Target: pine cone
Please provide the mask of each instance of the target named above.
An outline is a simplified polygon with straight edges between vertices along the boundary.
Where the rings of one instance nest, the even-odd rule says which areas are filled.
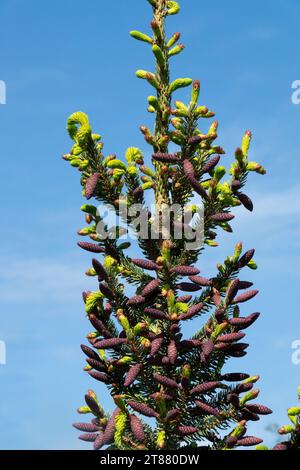
[[[255,250],[253,249],[248,251],[240,258],[240,259],[237,264],[237,267],[240,269],[246,266],[252,259],[255,253]]]
[[[141,295],[144,297],[146,297],[150,296],[157,291],[161,283],[161,281],[156,279],[149,282],[142,291]]]
[[[149,260],[139,259],[132,259],[132,263],[141,268],[147,270],[151,270],[158,271],[160,268],[161,267],[154,262]]]
[[[243,438],[238,440],[236,446],[241,446],[245,447],[256,446],[262,443],[264,441],[261,439],[256,437],[250,436],[246,436]]]
[[[141,421],[138,417],[132,414],[130,416],[130,424],[131,430],[136,439],[140,442],[144,442],[146,439],[146,438],[142,422]]]
[[[247,404],[247,409],[254,413],[258,414],[259,415],[267,415],[272,414],[272,410],[265,406],[258,404]]]
[[[236,217],[232,214],[223,212],[224,213],[218,213],[211,216],[211,219],[216,222],[227,222],[232,220]]]
[[[100,283],[99,288],[101,292],[104,296],[110,300],[112,300],[114,299],[114,295],[113,291],[109,288],[107,284],[103,283]]]
[[[113,337],[113,336],[108,330],[100,319],[98,319],[95,315],[91,314],[89,317],[89,319],[91,323],[96,330],[103,335],[104,338],[108,339]]]
[[[96,371],[92,370],[94,371],[88,371],[88,374],[93,378],[103,383],[107,384],[111,381],[110,380],[108,376],[108,375],[102,372]]]
[[[93,259],[92,262],[93,267],[97,274],[99,278],[99,281],[104,281],[102,280],[108,281],[108,275],[105,269],[101,263],[96,259]]]
[[[170,271],[172,273],[179,274],[177,275],[190,276],[195,275],[200,273],[199,269],[189,266],[175,266],[177,267],[173,267]]]
[[[251,212],[252,212],[254,207],[253,204],[252,200],[245,194],[243,193],[239,193],[237,194],[238,198],[245,208]]]
[[[94,369],[100,372],[102,372],[106,371],[106,368],[102,362],[93,359],[89,359],[88,357],[87,362],[93,369]]]
[[[152,318],[160,320],[164,320],[168,319],[167,315],[163,312],[157,309],[153,308],[146,308],[144,311],[144,313]]]
[[[190,392],[191,395],[206,394],[206,393],[214,390],[221,385],[220,384],[220,383],[216,381],[212,381],[214,382],[208,382],[200,384],[193,388]]]
[[[176,361],[177,357],[177,349],[176,344],[174,340],[171,340],[169,345],[168,348],[168,357],[170,361],[170,364],[174,365]]]
[[[73,423],[73,425],[72,426],[78,430],[87,433],[94,433],[99,431],[99,427],[91,423]]]
[[[244,338],[246,335],[243,333],[240,332],[236,333],[231,333],[222,335],[217,338],[217,342],[230,343],[237,341]]]
[[[249,378],[250,378],[250,376],[249,374],[241,373],[229,373],[222,375],[221,380],[223,380],[229,382],[236,382],[245,380]]]
[[[151,347],[150,354],[151,356],[155,356],[160,350],[164,340],[162,337],[157,337],[159,338],[155,338],[151,343]]]
[[[180,160],[176,154],[158,153],[154,154],[153,153],[152,159],[158,162],[170,164],[179,163],[180,161]]]
[[[159,383],[167,388],[176,389],[180,388],[180,385],[174,380],[164,376],[158,373],[155,373],[153,376],[154,379]]]
[[[239,288],[239,283],[240,283],[239,279],[236,279],[231,282],[228,290],[226,296],[228,304],[230,304],[231,303],[238,292]]]
[[[147,405],[146,404],[133,401],[129,401],[128,404],[132,409],[141,414],[148,417],[153,417],[157,418],[159,416],[158,413],[151,408]]]
[[[172,409],[170,410],[169,410],[165,418],[166,423],[167,422],[175,420],[181,415],[181,411],[177,409]]]
[[[194,434],[198,432],[198,428],[191,426],[181,426],[177,428],[176,427],[176,432],[182,436],[185,436]]]
[[[243,317],[233,318],[229,320],[228,321],[229,324],[237,329],[246,329],[249,327],[259,318],[260,314],[261,313],[256,312],[247,317]]]
[[[98,183],[100,177],[100,173],[96,173],[92,175],[86,180],[85,187],[85,195],[87,200],[92,199],[90,198],[94,196],[94,192]]]
[[[137,306],[145,303],[145,297],[140,295],[136,295],[129,299],[127,303],[128,306]]]
[[[204,305],[202,302],[191,307],[185,314],[181,314],[179,317],[180,320],[185,320],[189,319],[193,317],[197,314],[200,313],[204,306]]]
[[[242,294],[241,294],[234,299],[233,304],[242,303],[247,301],[250,300],[256,296],[259,292],[258,290],[250,290],[252,291],[248,291]]]
[[[125,379],[124,386],[127,387],[131,385],[136,379],[140,372],[142,367],[141,364],[136,364],[130,368],[127,374]]]
[[[183,282],[178,284],[177,285],[177,289],[178,289],[185,292],[196,292],[202,289],[201,288],[199,285],[191,283]]]
[[[103,253],[104,251],[104,250],[100,245],[92,243],[86,242],[77,242],[77,245],[81,248],[87,251],[94,253]]]
[[[82,344],[81,347],[82,350],[85,355],[90,358],[98,361],[100,359],[98,354],[93,350],[89,347],[85,345]]]
[[[126,343],[127,343],[127,339],[125,338],[110,338],[112,339],[107,339],[99,341],[94,343],[94,347],[97,349],[113,349]]]
[[[204,287],[208,287],[212,285],[212,281],[203,277],[197,276],[190,276],[189,279],[194,283],[199,284],[199,285]]]
[[[204,175],[204,173],[208,173],[219,163],[220,159],[220,156],[218,155],[212,158],[208,161],[206,163],[202,168],[201,171]]]
[[[119,408],[116,408],[112,414],[110,419],[107,424],[104,432],[103,435],[102,445],[106,445],[112,443],[114,439],[114,436],[116,428],[115,419],[118,414],[119,414],[120,410]]]
[[[202,343],[202,351],[205,357],[209,357],[213,351],[214,347],[214,345],[213,341],[209,339]]]
[[[99,433],[101,434],[98,434],[96,440],[94,442],[94,450],[100,450],[102,448],[103,444],[103,433]]]
[[[220,415],[218,410],[207,404],[201,401],[197,400],[195,400],[195,403],[198,408],[205,414],[212,415],[216,417],[219,417]]]
[[[85,400],[87,405],[91,410],[97,417],[102,417],[102,413],[100,408],[97,402],[91,395],[87,394],[85,396]]]
[[[86,442],[94,442],[96,440],[97,436],[96,434],[90,433],[85,433],[87,434],[83,434],[78,437],[78,439],[82,440]]]

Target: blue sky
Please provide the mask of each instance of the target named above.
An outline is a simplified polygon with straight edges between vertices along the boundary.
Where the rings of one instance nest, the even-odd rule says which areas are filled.
[[[36,0],[0,0],[0,79],[7,83],[7,104],[0,106],[0,147],[2,178],[2,202],[1,207],[2,233],[0,275],[0,337],[7,345],[7,366],[0,365],[0,449],[74,449],[87,447],[76,440],[77,433],[71,426],[86,390],[92,386],[105,397],[105,390],[82,372],[84,361],[79,346],[89,329],[82,304],[81,291],[94,285],[83,274],[90,262],[90,256],[76,248],[76,230],[83,225],[78,174],[59,158],[71,148],[64,124],[69,114],[80,109],[88,113],[94,130],[102,134],[106,152],[123,156],[126,147],[137,146],[148,151],[138,129],[139,125],[152,123],[146,111],[147,84],[135,78],[134,71],[140,68],[151,69],[153,60],[146,46],[131,39],[127,31],[137,28],[149,33],[150,9],[146,1],[137,0],[108,2],[71,0],[44,2]],[[271,443],[275,439],[264,429],[271,422],[285,423],[285,409],[296,402],[296,388],[300,383],[300,367],[291,363],[291,343],[300,337],[298,302],[300,186],[299,181],[300,163],[300,107],[291,104],[291,83],[300,77],[298,54],[300,5],[296,0],[238,2],[181,0],[182,14],[169,19],[168,32],[182,31],[186,52],[173,60],[172,77],[189,76],[202,80],[202,102],[214,110],[220,122],[219,143],[225,147],[229,161],[245,130],[250,127],[254,134],[251,157],[269,169],[267,177],[251,176],[248,191],[256,204],[253,215],[241,210],[234,224],[234,235],[222,236],[222,246],[207,253],[199,263],[203,274],[211,272],[213,266],[231,252],[235,243],[243,239],[245,249],[255,247],[259,270],[248,275],[260,290],[260,295],[244,307],[244,314],[261,311],[262,317],[249,332],[250,347],[248,356],[242,360],[231,360],[230,369],[248,371],[262,376],[260,401],[274,409],[274,415],[263,420],[251,429]],[[189,94],[181,91],[177,96],[184,100]],[[103,405],[110,407],[110,401],[104,397]]]

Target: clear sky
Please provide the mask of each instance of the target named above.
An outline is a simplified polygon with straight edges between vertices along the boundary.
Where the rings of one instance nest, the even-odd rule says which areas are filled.
[[[83,403],[83,394],[92,386],[102,395],[104,406],[112,406],[103,388],[83,373],[84,359],[79,347],[89,329],[81,299],[81,291],[95,284],[83,275],[90,262],[90,256],[76,247],[76,230],[84,225],[80,207],[82,203],[78,174],[59,158],[71,148],[65,129],[66,118],[76,110],[88,112],[94,130],[102,134],[106,152],[123,156],[126,147],[137,146],[149,151],[138,130],[139,125],[152,122],[146,111],[146,98],[151,90],[146,83],[135,78],[134,71],[140,68],[151,69],[153,60],[147,46],[130,38],[128,33],[132,28],[149,32],[150,10],[146,0],[116,0],[112,2],[71,0],[44,2],[36,0],[0,0],[0,78],[7,84],[7,105],[0,105],[1,210],[0,281],[0,339],[7,343],[7,365],[0,365],[0,449],[63,449],[90,448],[79,442],[71,423],[78,420],[75,409]],[[212,266],[231,253],[236,242],[243,239],[245,249],[255,247],[259,270],[248,275],[260,291],[260,295],[244,307],[243,313],[262,311],[262,317],[249,332],[250,348],[245,359],[231,361],[229,370],[242,370],[262,375],[260,401],[274,409],[275,413],[254,426],[250,432],[263,435],[269,444],[275,438],[264,429],[272,422],[286,424],[285,409],[296,403],[296,388],[300,383],[300,366],[291,364],[292,342],[300,338],[300,314],[298,304],[299,272],[300,158],[300,107],[291,103],[291,83],[300,77],[299,43],[300,39],[300,3],[296,0],[270,0],[245,2],[217,0],[211,2],[181,0],[182,14],[169,19],[168,32],[182,31],[186,52],[173,60],[172,77],[187,76],[200,79],[202,84],[202,102],[214,110],[220,122],[219,143],[225,147],[229,161],[245,130],[250,127],[254,134],[251,158],[268,168],[268,176],[251,175],[248,192],[255,202],[254,214],[239,209],[234,225],[234,235],[222,236],[222,247],[211,251],[198,263],[204,275],[210,272]],[[176,96],[184,100],[189,95],[184,91]]]

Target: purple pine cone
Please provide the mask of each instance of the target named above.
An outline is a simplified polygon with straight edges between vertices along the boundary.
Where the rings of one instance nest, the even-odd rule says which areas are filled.
[[[286,442],[282,442],[275,445],[272,450],[279,451],[285,451],[289,450],[290,446],[290,442],[288,441],[284,441]]]
[[[99,288],[101,292],[104,296],[110,300],[112,300],[114,298],[114,294],[112,290],[108,287],[108,285],[104,283],[100,283]]]
[[[220,386],[220,383],[216,381],[212,381],[214,382],[208,382],[200,384],[193,388],[190,392],[191,395],[205,394],[206,393],[216,389],[216,388]]]
[[[233,318],[228,321],[230,325],[234,326],[237,329],[245,329],[249,327],[259,318],[260,314],[261,313],[257,312],[252,314],[247,317],[243,317]]]
[[[90,423],[74,423],[72,426],[78,430],[87,433],[94,433],[99,431],[99,427],[94,424]]]
[[[240,283],[239,279],[234,279],[230,284],[229,289],[228,287],[227,293],[226,295],[228,304],[230,304],[233,300],[236,295],[237,295],[239,288],[239,283]]]
[[[86,442],[94,442],[96,440],[97,436],[96,434],[90,433],[86,433],[81,435],[77,438]]]
[[[253,204],[252,200],[245,194],[243,193],[238,193],[238,198],[245,208],[251,212],[252,212],[254,207]]]
[[[98,319],[95,315],[91,314],[89,317],[89,319],[94,328],[100,333],[107,339],[112,338],[113,336],[108,330],[100,319]]]
[[[98,183],[100,177],[100,173],[96,173],[92,175],[86,180],[85,187],[85,193],[86,199],[90,199],[94,196],[94,192]]]
[[[174,365],[176,361],[177,357],[177,349],[176,344],[174,340],[171,340],[169,345],[168,348],[168,356],[170,363],[170,364]]]
[[[239,340],[244,338],[245,336],[245,334],[240,332],[238,333],[231,333],[222,335],[217,338],[217,342],[231,343],[232,342],[239,341]]]
[[[198,408],[205,414],[212,415],[218,417],[220,416],[219,411],[211,406],[201,401],[197,400],[196,399],[195,403]]]
[[[145,297],[140,295],[136,295],[129,299],[127,303],[128,306],[137,306],[145,303]]]
[[[253,283],[248,281],[239,281],[239,284],[238,289],[241,290],[247,289],[252,287],[253,285]]]
[[[191,435],[194,434],[198,432],[198,428],[191,426],[181,426],[176,429],[176,431],[177,433],[183,436]]]
[[[196,179],[194,171],[194,167],[190,161],[186,159],[185,161],[184,159],[183,166],[184,172],[189,182],[194,190],[202,197],[206,199],[208,198],[207,194],[205,190],[202,186],[200,182]]]
[[[235,388],[235,392],[238,394],[239,394],[250,391],[253,387],[253,384],[251,383],[241,383]]]
[[[109,256],[110,256],[118,261],[120,260],[120,258],[119,254],[117,250],[112,244],[106,243],[105,248],[105,253]]]
[[[94,343],[94,347],[97,349],[113,349],[126,343],[127,343],[127,339],[125,338],[110,338],[112,339],[107,339],[99,341]]]
[[[108,384],[110,381],[108,375],[102,372],[96,371],[92,370],[94,371],[88,371],[88,374],[93,378],[103,383]]]
[[[152,159],[158,162],[170,164],[173,163],[179,163],[180,160],[176,154],[160,153],[153,154]]]
[[[235,191],[236,191],[241,188],[242,184],[239,180],[234,180],[231,184],[232,190]]]
[[[250,300],[256,296],[259,292],[258,290],[250,290],[252,291],[248,291],[242,294],[241,294],[235,298],[233,302],[234,304],[246,302],[246,301]]]
[[[161,283],[161,281],[155,279],[149,282],[142,291],[142,293],[141,293],[143,297],[147,297],[151,295],[157,291]]]
[[[177,284],[177,289],[178,289],[185,292],[196,292],[200,290],[201,290],[201,286],[198,285],[193,283],[182,282],[182,283]]]
[[[157,412],[156,412],[146,404],[133,401],[129,401],[128,404],[129,406],[137,412],[145,416],[149,417],[153,417],[157,418],[159,416]]]
[[[224,213],[218,213],[211,216],[211,219],[216,222],[227,222],[232,220],[236,217],[232,214],[223,212]]]
[[[151,356],[155,356],[159,351],[160,350],[164,340],[163,339],[162,337],[157,337],[159,338],[155,338],[151,343],[151,349],[150,354]]]
[[[172,421],[177,419],[181,414],[181,411],[177,409],[172,409],[170,410],[169,410],[165,418],[166,422]]]
[[[92,259],[92,263],[93,267],[96,272],[98,276],[100,281],[104,281],[102,280],[108,281],[108,275],[105,269],[101,263],[96,259]]]
[[[106,445],[111,443],[114,439],[115,429],[116,431],[115,419],[118,414],[119,414],[120,410],[119,408],[116,408],[112,414],[110,419],[107,424],[104,432],[103,435],[102,445]]]
[[[189,278],[192,282],[200,285],[201,286],[208,287],[212,285],[212,281],[203,277],[197,276],[190,276]]]
[[[259,415],[268,415],[273,413],[272,410],[265,406],[258,404],[247,404],[247,409],[254,413],[258,414]]]
[[[172,273],[179,274],[177,275],[189,276],[196,275],[200,273],[200,270],[196,268],[189,266],[175,266],[177,267],[173,267],[170,271]]]
[[[248,251],[240,258],[240,259],[237,264],[237,267],[240,269],[246,266],[252,259],[255,253],[255,250],[253,249]]]
[[[174,380],[157,373],[156,372],[153,376],[154,379],[159,383],[164,386],[172,389],[176,389],[180,388],[179,384]]]
[[[139,259],[132,259],[132,263],[141,268],[147,270],[151,270],[158,271],[160,268],[161,267],[154,262],[149,260]]]
[[[91,410],[97,417],[101,417],[102,415],[101,409],[96,401],[91,395],[87,394],[85,396],[85,400],[87,405]]]
[[[104,251],[104,249],[100,246],[98,244],[86,242],[77,242],[77,245],[81,248],[87,251],[94,253],[103,253]]]
[[[207,162],[206,163],[202,168],[201,172],[203,173],[207,173],[211,171],[219,162],[220,161],[220,157],[219,155],[212,158]]]
[[[87,359],[87,363],[94,369],[100,372],[102,372],[106,371],[106,368],[102,362],[92,359]]]
[[[142,367],[141,364],[136,364],[130,368],[127,374],[125,379],[124,386],[127,387],[131,385],[136,379],[140,372]]]
[[[160,310],[153,308],[146,308],[143,312],[152,318],[160,320],[165,320],[168,318],[166,314]]]
[[[142,422],[141,421],[138,417],[132,414],[130,416],[130,424],[131,430],[136,439],[140,442],[144,442],[146,438]]]
[[[256,437],[250,436],[246,436],[241,439],[239,439],[236,445],[239,446],[247,447],[254,446],[261,444],[263,441],[262,439]]]
[[[101,434],[98,434],[96,440],[94,442],[94,447],[93,445],[94,450],[100,450],[102,448],[103,444],[103,433],[99,433]]]
[[[209,357],[213,351],[214,347],[214,344],[212,340],[210,339],[202,343],[202,353],[203,353],[205,357]]]
[[[223,380],[229,382],[236,382],[245,380],[249,378],[250,376],[249,374],[241,373],[228,373],[223,375],[222,374],[221,380]]]
[[[82,344],[81,347],[82,350],[85,355],[90,358],[95,360],[99,360],[100,359],[98,354],[89,347],[85,345]]]
[[[193,317],[197,314],[200,313],[204,306],[203,302],[198,304],[194,305],[184,314],[181,314],[179,318],[180,320],[184,320],[189,319]]]

